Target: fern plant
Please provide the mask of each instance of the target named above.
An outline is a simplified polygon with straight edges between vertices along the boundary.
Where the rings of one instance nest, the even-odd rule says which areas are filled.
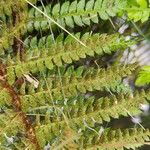
[[[136,84],[139,86],[143,86],[150,83],[150,73],[149,75],[150,67],[148,66],[144,66],[140,72],[139,73],[137,80],[136,79]]]
[[[117,17],[128,16],[128,20],[137,21],[141,20],[143,22],[148,20],[149,14],[148,2],[136,0],[132,1],[122,0],[79,0],[61,1],[57,2],[53,1],[31,0],[33,1],[23,0],[14,1],[10,0],[0,0],[0,18],[1,22],[0,31],[0,108],[0,149],[5,150],[9,149],[16,150],[23,150],[76,149],[80,150],[85,149],[116,150],[131,149],[135,149],[150,142],[150,130],[139,123],[137,127],[132,124],[120,126],[113,126],[112,121],[131,118],[141,113],[140,104],[149,104],[149,96],[150,94],[148,90],[138,89],[133,90],[124,80],[131,77],[137,68],[137,64],[127,65],[123,65],[118,61],[123,51],[143,39],[139,37],[128,40],[125,35],[119,35],[113,28]],[[137,11],[142,15],[137,20]],[[117,58],[110,60],[117,53]],[[91,32],[92,27],[98,28]],[[144,82],[140,78],[137,82]],[[98,29],[101,24],[102,29]],[[106,32],[109,27],[111,29]]]

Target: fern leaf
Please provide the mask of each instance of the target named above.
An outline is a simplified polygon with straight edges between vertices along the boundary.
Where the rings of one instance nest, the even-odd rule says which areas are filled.
[[[136,81],[136,85],[141,86],[145,85],[150,83],[150,66],[144,66],[140,72],[139,73],[138,77]]]
[[[98,23],[99,17],[104,20],[110,19],[108,18],[110,17],[114,17],[121,9],[122,8],[126,6],[126,1],[120,0],[110,0],[112,1],[104,0],[90,0],[86,3],[85,4],[85,0],[81,0],[77,2],[77,0],[74,1],[70,3],[69,1],[65,2],[60,6],[60,3],[56,4],[52,7],[51,6],[51,5],[46,6],[46,11],[49,12],[50,17],[51,17],[55,20],[61,25],[64,26],[66,25],[73,28],[75,23],[77,26],[90,25],[91,23],[91,21],[95,23]],[[29,11],[30,16],[29,18],[29,22],[27,23],[27,27],[30,32],[35,28],[37,30],[41,29],[44,30],[49,28],[47,19],[43,18],[43,16],[39,16],[39,13],[36,13],[36,9],[34,12],[33,8],[30,10]],[[36,22],[30,21],[30,20],[34,20]]]
[[[97,128],[94,130],[98,132],[96,133],[91,130],[87,129],[84,131],[83,131],[82,135],[80,134],[79,140],[76,141],[78,146],[83,149],[100,149],[104,150],[121,149],[127,148],[128,149],[134,149],[138,147],[140,147],[147,141],[149,141],[150,132],[148,129],[144,130],[142,128],[138,128],[120,129],[116,129],[116,130],[108,128],[103,130],[103,132],[98,134],[99,130],[99,128]],[[39,127],[36,128],[37,134],[39,138],[38,139],[41,144],[41,148],[42,147],[45,145],[46,141],[49,141],[50,137],[46,136],[50,132],[54,135],[52,136],[56,136],[56,135],[56,131],[59,130],[59,126],[54,130],[53,130],[46,128],[44,130],[43,126]],[[57,134],[59,134],[58,138],[57,139],[56,137],[51,140],[52,145],[54,148],[58,146],[61,142],[56,144],[56,139],[60,142],[60,138],[59,137],[61,137],[63,133],[59,132]],[[40,138],[43,137],[45,138]]]
[[[40,51],[33,51],[37,54],[33,54],[36,56],[30,56],[31,58],[28,58],[29,56],[26,56],[27,58],[26,62],[18,63],[12,63],[13,65],[8,66],[7,69],[8,80],[11,84],[14,82],[15,76],[20,77],[24,74],[28,74],[31,71],[33,73],[44,70],[47,68],[52,70],[54,65],[61,67],[59,66],[62,66],[64,62],[65,63],[69,64],[80,59],[81,58],[86,58],[87,54],[89,56],[93,56],[96,54],[100,55],[109,54],[121,48],[124,49],[129,46],[133,44],[133,42],[129,41],[125,41],[124,37],[119,37],[117,34],[109,35],[104,34],[100,35],[98,34],[91,36],[88,34],[84,34],[86,35],[82,36],[81,41],[86,44],[87,47],[81,47],[81,45],[71,37],[69,36],[64,42],[64,44],[59,42],[58,44],[53,44],[48,48],[44,46],[45,47],[41,46]],[[49,37],[48,38],[47,36],[45,43],[49,43]],[[40,40],[38,44],[40,44],[42,40],[44,39]]]
[[[84,141],[83,142],[84,148],[91,149],[95,148],[107,150],[118,149],[125,149],[123,148],[131,149],[129,148],[134,149],[140,147],[144,144],[145,141],[149,141],[149,135],[150,133],[148,129],[146,130],[144,130],[140,128],[131,128],[129,129],[117,129],[115,130],[109,129],[105,131],[105,129],[101,136],[97,135],[95,135],[94,131],[91,135],[91,138],[90,136],[85,139],[83,138]],[[90,145],[94,145],[90,147]],[[85,146],[84,144],[85,142]]]
[[[125,129],[119,129],[115,126],[112,127],[112,121],[119,120],[122,115],[125,120],[132,115],[139,115],[145,109],[148,113],[150,92],[143,91],[139,88],[131,89],[130,85],[124,83],[124,78],[131,76],[137,65],[122,66],[118,61],[120,57],[113,63],[110,54],[122,54],[115,51],[123,50],[140,41],[142,39],[138,36],[129,40],[124,35],[114,34],[115,30],[108,29],[107,34],[96,34],[97,31],[101,33],[105,32],[110,26],[106,20],[108,20],[113,24],[118,25],[118,16],[128,16],[128,20],[139,21],[138,24],[148,31],[147,24],[140,24],[140,21],[144,22],[148,20],[150,13],[147,0],[61,0],[57,1],[31,0],[0,0],[0,149],[22,150],[27,149],[31,150],[66,149],[89,149],[112,150],[134,149],[145,144],[146,141],[150,141],[150,133],[149,129],[128,127]],[[149,84],[149,74],[150,66],[145,66],[139,75],[136,81],[137,85]],[[69,36],[63,33],[59,35],[59,31],[55,24],[65,27]],[[77,42],[72,36],[72,32],[76,32],[80,32],[73,36],[78,38]],[[127,34],[133,31],[130,25]],[[109,128],[102,127],[109,123]],[[53,24],[46,16],[53,20]],[[53,33],[49,36],[49,30]],[[143,122],[142,125],[149,126]],[[102,20],[102,25],[98,23]]]
[[[114,69],[107,69],[106,71],[102,70],[97,72],[98,71],[95,71],[87,73],[86,72],[79,77],[73,76],[71,76],[63,77],[63,86],[61,86],[60,81],[58,77],[56,78],[54,77],[47,80],[49,88],[48,90],[44,83],[43,85],[44,85],[39,91],[31,93],[31,90],[27,90],[30,91],[24,95],[21,96],[23,107],[23,108],[26,112],[26,108],[31,107],[37,107],[46,104],[46,103],[51,105],[53,100],[64,100],[62,92],[66,93],[65,94],[65,97],[68,98],[75,96],[79,93],[86,93],[86,91],[90,91],[101,90],[99,91],[110,90],[108,91],[115,90],[116,92],[115,88],[122,82],[121,79],[123,77],[131,73],[130,71],[134,68],[129,67],[128,69],[127,67],[119,71],[117,67],[114,67]],[[116,75],[112,75],[115,69]],[[121,89],[123,87],[120,87],[120,91]],[[116,78],[117,80],[117,85],[116,82]],[[106,75],[107,73],[107,77]]]
[[[126,9],[129,19],[134,21],[135,22],[142,20],[140,21],[144,22],[147,21],[150,15],[150,8],[149,8],[146,0],[140,1],[136,0],[138,1],[134,1],[128,4]]]
[[[65,119],[60,110],[63,106],[63,112],[64,114],[68,120],[69,125],[75,128],[75,126],[80,126],[81,129],[85,129],[85,122],[88,126],[93,127],[95,123],[99,123],[102,124],[104,120],[105,121],[110,122],[111,118],[119,118],[119,116],[129,116],[128,112],[122,109],[127,108],[131,115],[136,115],[140,113],[141,112],[139,108],[140,104],[142,103],[146,103],[146,97],[150,94],[140,93],[135,93],[133,97],[132,98],[129,94],[125,96],[125,95],[115,97],[115,96],[108,97],[97,99],[93,97],[91,97],[87,99],[83,97],[75,98],[71,99],[66,102],[59,102],[59,101],[56,103],[54,108],[53,107],[52,105],[50,106],[39,107],[31,109],[30,108],[30,113],[29,115],[33,113],[34,115],[37,110],[41,110],[41,112],[45,112],[43,111],[50,109],[52,110],[56,107],[60,108],[56,110],[56,114],[52,111],[53,112],[49,112],[50,120],[49,119],[45,118],[45,123],[49,121],[52,127],[56,125],[59,117],[59,120],[60,126],[65,127],[62,125],[66,124]],[[43,116],[42,115],[46,117],[46,113],[43,113],[39,114],[39,115]],[[51,126],[46,123],[44,124],[49,126]]]

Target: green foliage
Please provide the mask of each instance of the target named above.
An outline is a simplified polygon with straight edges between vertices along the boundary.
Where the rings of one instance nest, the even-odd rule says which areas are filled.
[[[64,101],[64,97],[62,93],[65,93],[65,98],[67,98],[74,97],[80,93],[86,93],[87,91],[91,91],[91,92],[96,90],[103,91],[110,91],[114,92],[123,93],[129,92],[125,86],[120,86],[122,81],[121,82],[121,77],[124,76],[124,77],[131,73],[133,69],[132,67],[127,68],[127,67],[121,70],[119,69],[121,68],[113,67],[115,68],[110,68],[105,71],[106,70],[99,70],[101,71],[94,70],[89,68],[88,72],[79,67],[76,71],[76,72],[72,70],[71,72],[72,74],[68,76],[68,71],[66,72],[64,76],[62,76],[62,87],[60,83],[59,77],[52,77],[52,75],[45,80],[47,80],[48,88],[47,86],[45,87],[46,83],[43,83],[43,81],[40,82],[40,87],[37,91],[36,93],[32,86],[31,85],[28,89],[31,87],[33,91],[29,90],[28,91],[25,96],[25,89],[26,89],[23,84],[23,88],[20,89],[20,93],[24,93],[21,98],[22,98],[23,109],[27,111],[30,109],[42,106],[46,103],[52,106],[52,105],[55,100],[59,100]],[[115,70],[117,73],[116,75],[112,75]],[[80,77],[78,74],[79,70],[80,72]]]
[[[0,19],[2,16],[2,19],[5,15],[10,16],[11,16],[14,8],[13,7],[19,6],[17,7],[22,8],[27,4],[23,1],[21,0],[16,1],[16,3],[13,2],[13,0],[1,0],[0,3]]]
[[[9,109],[6,110],[6,111],[0,114],[0,149],[7,149],[9,146],[12,149],[25,149],[23,148],[27,147],[31,149],[35,149],[31,142],[27,139],[24,133],[25,133],[24,126],[22,123],[22,121],[19,116],[20,115],[16,113],[15,114],[13,110]],[[11,142],[11,138],[13,137],[14,142]]]
[[[83,145],[83,147],[88,148],[92,145],[91,148],[92,149],[94,148],[111,150],[114,149],[121,149],[121,150],[125,148],[130,149],[134,149],[141,146],[144,140],[145,140],[149,141],[149,137],[150,133],[149,130],[144,131],[146,130],[135,128],[135,129],[129,128],[131,129],[126,129],[122,131],[122,130],[119,129],[115,130],[106,129],[106,132],[99,137],[99,135],[94,135],[96,134],[92,133],[91,136],[89,132],[89,137],[84,136],[82,140],[83,140],[83,143],[87,143]],[[88,134],[87,131],[86,134]]]
[[[150,83],[150,66],[144,66],[140,72],[139,73],[138,77],[136,81],[136,85],[141,86],[145,85]]]
[[[129,85],[125,83],[125,79],[132,76],[137,67],[137,64],[129,65],[124,65],[117,62],[113,56],[118,58],[122,55],[122,51],[139,41],[139,37],[131,40],[127,40],[126,36],[115,33],[115,26],[111,28],[109,22],[114,25],[116,17],[126,15],[128,16],[128,20],[139,21],[145,22],[149,16],[149,10],[147,1],[135,0],[96,0],[44,1],[34,0],[30,1],[38,7],[36,9],[32,7],[24,0],[12,1],[14,0],[1,0],[0,3],[0,96],[0,149],[22,150],[26,149],[33,150],[49,149],[49,144],[51,149],[69,149],[76,150],[89,149],[112,150],[134,149],[141,146],[150,141],[150,134],[149,129],[144,129],[142,126],[133,128],[133,124],[125,125],[112,126],[113,121],[122,118],[126,119],[135,115],[139,115],[142,111],[140,109],[140,104],[148,104],[150,94],[149,91],[138,89],[133,90]],[[148,84],[150,80],[148,75],[150,69],[147,65],[141,72],[136,82],[139,85]],[[54,30],[55,25],[38,11],[39,9],[56,21],[60,25],[70,30],[70,35],[66,35],[65,31]],[[105,26],[100,26],[102,22]],[[110,31],[106,32],[109,27]]]
[[[55,102],[55,106],[51,105],[52,106],[39,107],[33,108],[29,113],[33,114],[40,110],[39,116],[46,115],[49,110],[49,116],[51,116],[52,117],[50,125],[48,122],[48,126],[56,127],[57,123],[57,119],[59,118],[60,124],[60,128],[61,126],[63,130],[65,124],[69,123],[70,126],[72,126],[77,129],[80,127],[80,129],[85,129],[86,127],[84,123],[86,122],[87,125],[93,127],[95,123],[96,122],[101,124],[105,121],[110,123],[111,118],[119,118],[120,115],[125,116],[129,116],[128,112],[127,111],[123,111],[123,109],[127,107],[130,112],[134,115],[135,115],[139,114],[140,110],[139,111],[138,107],[142,101],[143,102],[147,103],[145,99],[145,97],[149,95],[149,93],[145,94],[146,93],[135,93],[133,98],[130,94],[125,95],[125,94],[117,96],[106,97],[98,99],[97,99],[93,97],[86,98],[82,97],[71,98],[70,100],[66,101],[59,101]],[[63,105],[63,112],[68,119],[67,122],[66,122],[64,117],[60,111],[60,110]],[[54,113],[53,112],[54,107],[57,107],[56,114]],[[47,125],[47,118],[45,118],[45,123],[41,122],[43,124]]]
[[[65,63],[69,64],[73,62],[73,61],[77,61],[81,58],[85,58],[88,56],[95,56],[96,53],[98,55],[109,54],[121,48],[124,49],[128,46],[134,43],[130,41],[125,41],[124,37],[119,37],[118,33],[113,35],[100,34],[102,35],[96,34],[91,36],[88,32],[82,36],[80,40],[87,46],[85,47],[81,47],[79,43],[69,36],[63,41],[63,36],[61,35],[57,38],[55,43],[52,42],[52,40],[51,36],[44,37],[37,42],[37,38],[35,37],[26,45],[30,45],[31,49],[34,48],[34,50],[29,52],[28,56],[24,56],[28,59],[23,63],[22,64],[19,60],[15,65],[14,61],[9,59],[9,63],[13,64],[7,67],[7,75],[9,83],[13,83],[15,79],[15,76],[20,77],[24,74],[28,74],[30,70],[33,74],[34,73],[45,70],[47,68],[51,70],[53,69],[54,65],[58,66],[59,67],[63,65]]]
[[[111,19],[109,18],[116,16],[119,12],[119,14],[123,14],[123,12],[127,12],[127,17],[128,15],[129,20],[133,20],[136,22],[140,20],[143,22],[147,21],[149,17],[150,13],[150,9],[148,7],[147,1],[145,0],[133,0],[129,1],[119,0],[88,0],[87,2],[83,0],[78,1],[76,0],[72,2],[67,1],[63,3],[62,4],[58,3],[53,6],[54,5],[47,5],[44,10],[44,8],[40,6],[39,9],[43,11],[49,16],[55,20],[58,23],[63,26],[67,26],[73,28],[75,27],[75,25],[81,26],[85,26],[86,25],[90,26],[93,21],[93,23],[97,23],[99,22],[99,18],[103,20]],[[27,31],[32,32],[34,29],[38,31],[39,30],[46,30],[50,28],[50,26],[54,27],[56,25],[48,20],[43,15],[33,8],[32,7],[29,11],[29,19],[27,22]]]
[[[117,130],[111,129],[106,129],[104,133],[98,133],[100,129],[98,128],[96,129],[97,133],[94,132],[88,129],[89,130],[85,130],[81,136],[81,138],[77,141],[76,142],[78,146],[78,148],[85,149],[96,149],[94,148],[105,150],[119,149],[123,150],[125,148],[130,149],[134,149],[140,147],[142,144],[143,146],[144,141],[149,141],[149,139],[150,133],[148,129],[146,130],[145,130],[138,128],[133,128],[121,130],[122,129],[115,129]],[[43,129],[43,126],[39,126],[36,130],[37,130],[38,136],[40,141],[50,137],[45,136],[48,135],[46,134],[50,132],[53,134],[54,131],[59,130],[59,127],[58,127],[53,130],[49,127]],[[55,143],[51,146],[57,147],[58,144],[61,143],[61,139],[59,139],[63,136],[60,134],[57,140],[58,142]],[[40,135],[43,135],[41,136],[45,138],[43,139],[42,140]],[[78,137],[80,135],[79,133]],[[55,134],[54,135],[55,137]]]
[[[127,10],[127,14],[129,18],[129,19],[134,20],[134,22],[140,21],[141,20],[143,22],[147,21],[149,19],[150,13],[150,7],[149,9],[148,4],[146,0],[136,0],[132,1],[133,0],[129,1],[127,6],[128,6],[126,10]]]
[[[87,1],[83,0],[78,1],[76,0],[72,2],[67,1],[62,4],[58,3],[53,6],[49,5],[46,6],[45,10],[41,7],[38,8],[42,10],[48,15],[55,20],[61,25],[63,26],[67,25],[69,27],[74,28],[75,24],[79,26],[89,25],[92,23],[90,22],[98,23],[99,21],[99,17],[104,20],[106,20],[112,17],[116,16],[117,13],[126,6],[126,1],[120,0],[90,0],[86,2]],[[49,23],[47,19],[42,16],[44,15],[41,14],[36,10],[32,8],[29,11],[29,20],[27,24],[27,30],[31,32],[33,29],[40,30],[40,29],[45,30],[49,28]]]

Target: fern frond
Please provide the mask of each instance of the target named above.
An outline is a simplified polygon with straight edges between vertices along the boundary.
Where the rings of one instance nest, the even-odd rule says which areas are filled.
[[[94,132],[88,131],[92,133],[90,134],[92,135],[86,136],[87,135],[91,133],[89,133],[86,132],[86,133],[82,139],[83,146],[85,149],[94,149],[107,150],[118,149],[122,150],[125,148],[130,149],[134,149],[142,146],[145,142],[150,140],[150,133],[149,129],[144,130],[141,128],[131,128],[129,129],[115,129],[117,130],[108,129],[104,130],[104,131],[101,136],[97,135]],[[86,137],[85,139],[83,138]],[[90,147],[91,145],[91,148]]]
[[[109,29],[108,33],[104,34],[95,34],[95,32],[103,33],[109,26],[107,19],[113,24],[113,20],[118,26],[118,17],[123,16],[128,16],[128,21],[133,20],[132,23],[139,21],[143,22],[148,20],[150,13],[147,0],[61,0],[57,1],[41,0],[0,0],[0,150],[10,149],[13,150],[67,149],[89,149],[112,150],[134,149],[142,145],[147,141],[150,142],[150,130],[143,127],[149,126],[145,123],[139,124],[142,128],[131,128],[132,125],[127,125],[127,129],[117,129],[116,125],[112,125],[112,121],[120,121],[121,118],[127,119],[135,115],[141,115],[141,111],[148,112],[149,106],[150,92],[130,87],[130,81],[125,83],[125,79],[132,76],[137,67],[135,64],[126,66],[119,63],[119,57],[112,60],[110,54],[122,55],[117,50],[123,50],[140,41],[140,37],[129,39],[123,35],[113,34],[116,31]],[[149,73],[150,67],[145,66],[136,82],[141,85],[149,83]],[[70,35],[62,34],[58,35],[56,24]],[[129,26],[129,33],[132,32],[132,26]],[[50,27],[51,35],[47,34]],[[103,25],[99,24],[99,20],[103,22]],[[72,32],[79,32],[73,36]],[[109,122],[109,128],[105,126]],[[101,31],[99,27],[103,27]]]
[[[150,7],[149,9],[148,4],[146,0],[140,1],[136,1],[134,0],[131,2],[132,1],[128,2],[127,7],[126,9],[127,13],[129,19],[134,21],[135,22],[142,20],[140,21],[144,22],[147,21],[150,15]]]
[[[83,130],[82,136],[80,133],[79,140],[76,140],[77,145],[81,147],[79,148],[86,149],[95,149],[106,150],[119,149],[123,150],[124,148],[131,149],[129,148],[134,149],[141,146],[147,141],[149,141],[150,137],[150,133],[149,129],[143,130],[145,129],[139,128],[120,129],[113,130],[115,129],[106,128],[102,133],[99,133],[99,128],[95,128],[94,130],[98,132],[96,134],[94,131],[87,129],[84,132]],[[59,130],[59,126],[56,128],[54,132],[51,129],[44,129],[44,128],[39,126],[39,127],[36,128],[38,139],[41,144],[41,148],[42,147],[46,144],[44,143],[48,142],[48,141],[52,143],[53,148],[57,147],[60,143],[61,145],[61,137],[63,133],[62,134],[60,129],[60,132]],[[50,136],[47,136],[50,131],[52,133],[54,137],[50,140]],[[58,130],[59,131],[57,134],[59,134],[59,136],[56,136],[55,132]]]
[[[106,0],[88,0],[88,2],[84,1],[86,0],[82,0],[78,1],[76,0],[70,3],[69,1],[65,2],[61,5],[58,3],[53,6],[49,5],[46,6],[46,13],[55,20],[61,25],[64,26],[66,25],[72,28],[74,27],[74,23],[75,24],[79,26],[90,25],[91,22],[98,23],[99,17],[104,20],[110,19],[108,18],[110,17],[114,17],[121,9],[122,8],[126,6],[126,1],[120,0],[110,0],[112,1]],[[27,28],[30,33],[33,29],[40,30],[38,29],[44,30],[49,28],[47,19],[43,18],[43,16],[38,12],[32,8],[29,12],[29,21],[27,24]],[[44,9],[42,7],[38,7],[42,10]]]
[[[145,85],[150,83],[150,66],[144,66],[141,71],[140,71],[136,81],[136,85],[141,86]]]
[[[83,74],[79,77],[73,76],[67,77],[63,77],[63,85],[62,87],[58,78],[49,78],[49,80],[47,80],[49,88],[45,87],[45,85],[39,89],[39,91],[34,90],[33,86],[32,85],[32,90],[27,90],[30,92],[25,94],[27,95],[22,95],[21,97],[24,110],[26,110],[26,108],[37,107],[45,105],[46,103],[52,105],[53,98],[56,102],[56,100],[63,100],[64,102],[64,98],[62,92],[66,93],[65,94],[65,97],[68,98],[78,95],[80,93],[85,93],[88,91],[95,91],[97,90],[102,91],[106,90],[110,91],[112,90],[117,91],[116,89],[121,82],[122,84],[122,78],[131,73],[131,70],[135,70],[131,67],[127,67],[122,69],[116,67],[112,68],[106,69],[108,70],[93,71]],[[113,73],[115,70],[116,74],[114,76]],[[120,87],[120,91],[121,89],[123,87]],[[21,92],[24,93],[26,92]]]
[[[139,108],[140,104],[142,103],[146,104],[147,103],[146,98],[150,94],[140,93],[135,93],[134,96],[127,95],[113,96],[97,99],[93,97],[91,97],[87,99],[83,97],[77,96],[79,97],[74,98],[67,102],[61,102],[61,104],[57,104],[60,102],[58,102],[53,106],[38,107],[34,109],[30,109],[30,113],[27,115],[29,115],[39,110],[39,111],[44,112],[38,115],[45,116],[45,121],[46,123],[41,123],[43,124],[54,127],[57,123],[58,119],[59,121],[59,125],[63,127],[64,124],[66,124],[65,119],[63,115],[64,114],[67,119],[67,123],[71,126],[75,127],[75,126],[79,127],[79,125],[81,129],[83,129],[87,126],[84,125],[86,124],[89,126],[93,127],[96,122],[102,124],[104,120],[105,121],[110,122],[111,118],[119,118],[119,116],[129,116],[129,114],[127,113],[130,112],[131,115],[136,115],[140,113],[141,112]],[[49,110],[49,117],[50,118],[46,117],[47,111],[45,110]],[[53,109],[56,109],[57,114],[55,114]],[[125,111],[124,108],[128,110],[128,111]],[[61,110],[63,111],[61,113],[60,109]]]
[[[33,45],[37,45],[40,47],[41,42],[44,39],[45,46],[40,48],[34,56],[34,54],[28,58],[30,56],[26,56],[27,60],[24,62],[13,62],[13,60],[9,60],[9,64],[7,68],[7,77],[8,81],[12,84],[14,81],[16,77],[20,77],[24,74],[28,74],[31,70],[32,73],[45,70],[47,68],[51,70],[53,67],[55,65],[60,67],[61,66],[65,63],[69,64],[80,59],[81,58],[86,58],[87,54],[89,56],[93,56],[96,54],[100,55],[109,54],[119,49],[124,49],[130,45],[134,44],[133,43],[132,41],[125,41],[125,37],[119,37],[119,35],[115,34],[111,35],[101,34],[103,35],[96,34],[91,36],[88,34],[86,34],[82,36],[81,40],[87,47],[82,46],[76,41],[71,37],[69,36],[65,39],[64,43],[60,42],[56,44],[55,43],[53,44],[49,47],[49,42],[51,42],[51,37],[49,36],[45,38],[43,38],[38,45],[34,39],[35,44]],[[64,39],[59,37],[58,40],[62,40]],[[47,45],[49,48],[45,48]]]

